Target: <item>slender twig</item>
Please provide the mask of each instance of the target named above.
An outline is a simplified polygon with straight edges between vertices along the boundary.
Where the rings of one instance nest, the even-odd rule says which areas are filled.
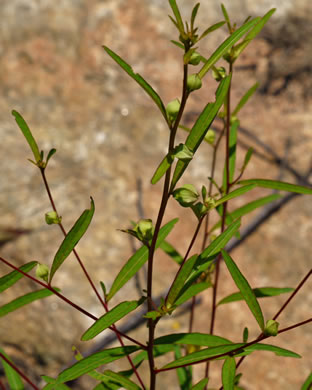
[[[1,261],[13,269],[17,271],[33,281],[54,293],[54,294],[77,310],[95,321],[99,318],[95,316],[70,300],[56,290],[50,285],[40,281],[27,273],[23,272],[23,271],[6,260],[4,258],[0,257],[0,261]],[[108,328],[121,335],[121,336],[138,345],[143,349],[146,349],[146,346],[138,341],[119,331],[110,327]]]
[[[242,346],[238,347],[235,349],[231,351],[220,354],[198,361],[184,364],[173,367],[157,369],[157,373],[167,371],[192,365],[199,364],[209,361],[215,360],[226,356],[232,356],[236,354],[234,353],[239,353],[244,349],[268,338],[273,337],[269,335],[261,335],[263,336],[257,338],[250,342],[249,342]],[[279,333],[283,333],[312,322],[312,318],[310,318],[306,320],[295,324],[286,328],[280,330]]]
[[[8,359],[0,352],[0,357],[15,371],[35,390],[41,390],[22,372],[21,371],[13,362]]]
[[[156,223],[153,238],[149,250],[147,284],[147,299],[148,311],[153,310],[152,299],[153,266],[156,243],[159,232],[169,197],[169,191],[171,172],[171,167],[166,171],[161,202]],[[188,66],[184,64],[184,71],[182,93],[181,103],[179,112],[173,126],[170,130],[170,134],[168,152],[169,154],[174,148],[175,137],[186,103],[188,97],[187,84]],[[150,372],[150,390],[155,390],[156,382],[156,377],[154,365],[153,347],[154,345],[155,321],[149,318],[148,323],[149,332],[148,349],[148,356]]]
[[[72,250],[80,266],[95,294],[107,313],[109,311],[107,303],[104,301],[96,288],[89,274],[80,257],[75,249]],[[55,203],[53,199],[45,173],[45,168],[40,168],[40,170],[46,190],[52,207],[58,216],[58,214]],[[127,358],[137,378],[144,389],[145,389],[144,385],[132,361],[131,357],[127,355]],[[116,335],[121,345],[121,346],[125,346],[115,324],[114,324],[109,328],[116,332]],[[59,223],[60,228],[65,238],[67,234],[61,222]]]
[[[230,172],[230,134],[231,112],[231,91],[233,72],[233,66],[230,61],[229,68],[229,74],[231,78],[227,94],[226,103],[226,122],[225,126],[226,130],[225,161],[225,172],[226,176],[225,189],[225,195],[229,193],[231,183]],[[219,254],[216,260],[215,273],[215,277],[213,286],[212,291],[212,307],[211,311],[210,334],[212,335],[214,331],[215,320],[216,316],[217,304],[217,294],[220,276],[220,264],[223,255]],[[223,205],[222,215],[221,232],[224,232],[225,228],[228,202],[225,202]],[[205,372],[205,377],[208,378],[209,376],[209,361],[207,361]]]
[[[4,385],[1,380],[0,378],[0,389],[2,390],[6,390]]]

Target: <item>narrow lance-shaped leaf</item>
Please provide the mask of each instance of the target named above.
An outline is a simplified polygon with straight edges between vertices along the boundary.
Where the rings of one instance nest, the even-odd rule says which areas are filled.
[[[173,305],[175,301],[183,287],[185,282],[189,276],[193,269],[195,263],[197,259],[197,255],[193,255],[191,258],[186,261],[180,269],[168,293],[168,295],[166,301],[166,306],[169,308]]]
[[[223,389],[226,390],[234,390],[235,375],[236,367],[235,359],[232,357],[227,357],[223,365],[222,370],[222,381]]]
[[[82,341],[86,341],[92,339],[104,330],[115,323],[122,318],[132,311],[136,309],[143,301],[142,299],[138,301],[128,301],[122,302],[110,310],[105,314],[98,319],[83,335],[81,339]]]
[[[230,76],[223,79],[218,88],[216,95],[216,99],[215,103],[208,103],[198,118],[186,140],[185,144],[194,154],[200,145],[204,138],[210,126],[222,105],[223,105],[230,83]],[[190,161],[178,161],[173,176],[170,191],[171,193],[173,191],[175,186],[180,178],[187,167]]]
[[[259,304],[254,293],[245,277],[242,274],[237,266],[234,262],[232,258],[228,255],[229,254],[222,249],[222,254],[227,267],[234,281],[244,298],[244,299],[259,325],[262,331],[264,330],[264,318]]]
[[[251,179],[247,180],[243,180],[238,183],[239,184],[245,186],[249,185],[253,185],[264,188],[268,188],[276,190],[283,191],[298,193],[303,194],[312,194],[312,188],[307,187],[279,181],[263,179]]]
[[[23,274],[15,270],[0,278],[0,293],[4,291],[13,285],[19,280],[23,277]],[[32,261],[18,268],[22,271],[26,273],[30,271],[32,269],[38,264],[36,261]]]
[[[132,381],[126,377],[118,373],[116,373],[110,370],[105,370],[103,373],[104,377],[108,377],[107,378],[112,380],[115,383],[117,383],[122,386],[122,388],[129,390],[140,390],[141,388],[136,384]]]
[[[204,378],[192,387],[191,390],[204,390],[206,386],[207,385],[209,380],[208,378]]]
[[[311,372],[305,381],[301,388],[301,390],[311,390],[312,386],[312,372]]]
[[[4,372],[11,390],[24,390],[24,385],[20,376],[3,358],[2,360],[0,355],[0,360],[3,366]],[[6,353],[0,347],[0,353],[11,362],[13,362],[12,361]]]
[[[226,195],[222,197],[215,202],[215,207],[220,205],[232,199],[242,195],[250,191],[256,187],[256,185],[254,184],[248,184],[250,185],[243,186],[234,190]]]
[[[254,351],[264,351],[273,352],[275,355],[280,356],[287,357],[300,358],[302,357],[298,354],[292,351],[273,345],[258,343],[257,343],[244,348],[244,350],[248,353],[250,353]]]
[[[126,346],[124,347],[120,347],[108,349],[93,354],[79,361],[70,367],[61,372],[58,377],[56,383],[63,383],[77,378],[83,375],[88,373],[104,364],[107,364],[130,354],[140,349],[136,346]]]
[[[122,268],[115,279],[109,292],[106,298],[108,302],[120,289],[125,284],[132,278],[145,263],[148,259],[148,249],[146,246],[142,246],[135,254],[131,256],[124,266]],[[160,246],[163,241],[171,231],[176,223],[177,223],[178,219],[173,219],[161,228],[158,236],[156,244],[156,249]]]
[[[191,18],[191,31],[195,30],[194,29],[194,25],[198,10],[200,6],[200,3],[197,3],[194,7],[192,11]]]
[[[165,107],[161,99],[157,93],[145,80],[140,74],[134,72],[131,66],[128,64],[120,57],[106,46],[102,46],[105,50],[120,67],[126,71],[126,73],[138,83],[152,99],[156,104],[160,110],[166,121],[167,121],[167,116],[166,112]]]
[[[169,344],[183,344],[200,346],[213,347],[223,345],[234,344],[229,340],[219,336],[209,334],[197,333],[176,333],[168,335],[162,336],[155,339],[154,345]]]
[[[181,34],[184,32],[184,27],[181,15],[178,7],[176,3],[176,0],[169,0],[170,5],[175,16],[178,28]]]
[[[273,8],[264,15],[253,28],[245,37],[243,41],[236,50],[235,53],[236,59],[241,53],[256,36],[260,33],[264,26],[271,17],[276,10],[277,9]]]
[[[256,209],[274,201],[280,198],[282,196],[278,194],[273,194],[258,199],[254,201],[248,203],[241,207],[236,209],[227,215],[226,223],[228,226],[231,222],[231,220],[234,220],[248,214]],[[211,228],[211,232],[220,227],[221,225],[221,221],[219,221]]]
[[[232,113],[232,116],[236,116],[238,113],[244,106],[250,98],[255,92],[259,86],[259,83],[257,82],[247,91],[241,99]]]
[[[192,384],[192,367],[190,366],[188,367],[180,367],[176,370],[178,378],[179,385],[181,390],[189,390]],[[176,359],[180,358],[182,355],[181,348],[183,347],[176,345],[174,350],[174,354]]]
[[[2,317],[13,311],[14,311],[36,300],[38,300],[53,295],[53,292],[47,289],[42,289],[37,291],[29,293],[17,298],[10,302],[0,307],[0,317]],[[60,291],[59,289],[55,288],[56,291]]]
[[[167,241],[163,241],[160,247],[164,252],[174,260],[177,264],[181,264],[183,260],[183,258],[173,246]]]
[[[252,290],[257,298],[271,297],[279,295],[284,293],[288,293],[294,291],[294,289],[292,288],[284,288],[266,287],[262,287],[260,288],[256,288]],[[218,305],[239,301],[244,299],[243,295],[239,292],[236,292],[224,298],[219,301]]]
[[[190,284],[189,281],[186,287],[182,289],[175,302],[175,306],[179,306],[181,305],[194,296],[211,287],[211,283],[207,282],[202,282],[200,283]]]
[[[198,351],[191,353],[164,366],[163,369],[169,368],[173,368],[177,367],[181,365],[189,365],[205,360],[209,358],[213,358],[222,354],[226,354],[238,349],[243,348],[244,344],[242,343],[237,343],[239,344],[222,345],[215,347],[208,348]],[[225,359],[227,357],[223,356],[221,359]]]
[[[26,139],[33,153],[35,160],[37,163],[41,161],[41,157],[38,146],[26,122],[22,116],[17,111],[13,110],[12,113],[18,125]]]
[[[54,258],[52,265],[49,280],[50,284],[55,273],[72,251],[86,231],[92,219],[94,212],[95,207],[94,206],[94,202],[91,197],[91,208],[84,211],[76,222],[72,228],[67,234],[59,248]]]
[[[167,154],[161,162],[157,168],[151,180],[152,185],[153,184],[156,184],[162,177],[165,174],[172,164],[174,160],[173,156],[171,154]]]
[[[211,26],[204,31],[199,38],[198,41],[202,39],[208,35],[210,33],[218,29],[224,25],[226,23],[223,21],[216,23]]]
[[[232,31],[232,29],[230,21],[227,10],[226,9],[224,5],[225,4],[221,4],[221,9],[223,14],[228,27],[229,32],[231,33]]]
[[[241,169],[241,175],[244,172],[251,158],[254,151],[255,150],[251,147],[249,147],[245,155],[245,156],[242,168]]]
[[[225,54],[226,54],[229,49],[249,30],[261,19],[259,18],[255,18],[242,26],[238,29],[217,48],[216,50],[206,62],[198,74],[200,78],[203,78],[205,75],[216,62]]]
[[[240,226],[240,220],[235,220],[232,224],[228,226],[228,228],[215,239],[212,242],[201,254],[198,258],[195,264],[194,270],[191,274],[187,282],[182,291],[187,289],[195,282],[202,272],[206,271],[211,264],[215,257],[220,251],[236,233]]]

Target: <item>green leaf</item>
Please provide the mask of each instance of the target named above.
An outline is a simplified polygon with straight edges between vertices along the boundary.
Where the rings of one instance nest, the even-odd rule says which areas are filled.
[[[189,390],[192,384],[192,367],[190,366],[188,367],[181,367],[176,370],[177,372],[178,379],[179,385],[181,390]],[[182,355],[181,348],[180,346],[175,346],[174,355],[175,355],[175,359],[179,359]]]
[[[195,21],[198,11],[200,4],[201,3],[197,3],[194,7],[192,11],[191,18],[191,31],[195,30],[194,29],[194,25]]]
[[[253,291],[256,297],[259,298],[276,296],[284,293],[288,293],[294,291],[294,289],[292,288],[281,288],[267,287],[263,287],[261,288],[257,288],[253,289]],[[237,301],[244,300],[244,299],[243,295],[239,292],[234,293],[228,296],[219,301],[218,305],[220,305],[228,303]]]
[[[216,95],[216,99],[215,103],[208,103],[202,112],[197,119],[186,140],[185,144],[194,154],[200,145],[209,129],[210,126],[222,105],[227,94],[228,89],[230,84],[230,76],[223,79],[218,88]],[[180,178],[187,167],[190,161],[178,161],[173,176],[170,191],[171,193]]]
[[[223,55],[227,53],[230,48],[249,30],[258,22],[260,18],[255,18],[242,26],[238,29],[219,46],[206,62],[198,74],[200,78],[203,78],[205,75],[210,69]]]
[[[175,302],[175,306],[179,306],[181,305],[194,296],[211,287],[211,283],[207,282],[200,282],[202,283],[189,284],[188,282],[187,288],[183,288],[177,298]]]
[[[162,369],[169,368],[173,368],[177,367],[181,365],[189,365],[193,364],[197,362],[203,361],[209,358],[213,358],[218,356],[221,354],[228,353],[235,350],[243,347],[244,345],[242,342],[237,344],[223,345],[215,347],[207,348],[187,355],[181,358],[167,364]],[[220,359],[225,359],[226,357],[225,355]]]
[[[161,162],[157,168],[151,180],[152,185],[153,184],[156,184],[162,177],[165,174],[172,164],[174,160],[174,158],[171,154],[167,154]]]
[[[260,305],[259,304],[254,293],[245,277],[242,274],[237,266],[234,262],[232,258],[222,249],[222,254],[227,267],[235,283],[243,296],[243,297],[255,318],[259,325],[262,331],[264,330],[264,320]]]
[[[11,390],[24,390],[24,385],[20,376],[7,362],[0,357],[0,360],[3,366],[4,372]],[[12,362],[12,361],[9,357],[4,351],[4,350],[0,348],[0,352],[10,361]]]
[[[180,12],[175,0],[169,0],[170,5],[175,16],[177,24],[177,26],[181,34],[184,33],[184,27]]]
[[[206,386],[207,385],[209,380],[208,378],[204,378],[192,387],[191,390],[204,390]]]
[[[13,285],[24,276],[23,274],[15,270],[7,274],[0,278],[0,293],[4,291]],[[26,273],[28,272],[35,267],[38,263],[39,262],[33,261],[28,263],[27,263],[20,267],[18,268],[22,271]]]
[[[210,33],[218,29],[224,25],[226,23],[223,21],[216,23],[211,26],[204,31],[199,38],[198,41],[202,39],[208,35]]]
[[[2,317],[13,311],[14,311],[36,300],[38,300],[53,295],[53,292],[47,289],[42,289],[37,291],[29,293],[17,298],[10,302],[0,307],[0,317]],[[54,288],[56,291],[60,291],[60,289]]]
[[[224,17],[228,27],[229,32],[231,33],[232,31],[232,29],[230,21],[227,10],[226,9],[224,5],[225,4],[221,4],[222,14],[223,12]]]
[[[14,116],[17,123],[28,143],[33,153],[35,160],[37,163],[41,161],[41,158],[38,146],[26,122],[22,116],[17,111],[13,110],[12,115]]]
[[[46,163],[47,164],[51,157],[56,153],[56,149],[54,148],[50,150],[47,156]]]
[[[227,357],[223,365],[222,370],[222,381],[223,389],[226,390],[234,390],[235,375],[236,367],[235,359],[232,357]]]
[[[181,43],[174,40],[171,40],[172,43],[178,47],[184,50],[184,45]]]
[[[193,255],[192,257],[185,262],[178,272],[174,281],[168,293],[166,301],[166,307],[168,308],[172,307],[175,301],[183,287],[186,281],[193,269],[193,268],[198,256],[197,255]]]
[[[85,233],[92,219],[94,212],[95,207],[94,206],[94,202],[91,197],[91,208],[84,211],[76,222],[72,228],[67,234],[59,248],[54,258],[51,270],[49,280],[50,284],[55,273],[72,251]]]
[[[250,98],[255,92],[259,86],[259,83],[257,82],[245,93],[241,99],[232,113],[232,116],[236,116],[238,113],[240,111]]]
[[[128,301],[122,302],[110,310],[105,314],[95,321],[93,325],[85,332],[81,338],[82,341],[86,341],[92,339],[104,330],[115,323],[122,318],[132,311],[136,309],[144,300],[140,300],[138,301]]]
[[[301,388],[301,390],[311,390],[312,386],[312,371],[304,383]]]
[[[161,99],[157,93],[144,79],[140,74],[136,73],[133,72],[132,67],[128,64],[120,57],[106,46],[102,46],[105,50],[120,67],[125,70],[128,75],[136,81],[152,99],[156,104],[160,110],[166,121],[167,121],[167,116],[166,112],[165,107]]]
[[[156,338],[153,345],[170,344],[182,344],[201,346],[212,347],[224,345],[234,344],[229,340],[219,336],[209,334],[197,333],[175,333],[173,334],[167,335]]]
[[[132,255],[122,268],[115,279],[109,292],[106,298],[107,302],[132,278],[145,263],[148,259],[148,249],[146,246],[142,246],[133,256]],[[156,244],[156,248],[158,248],[168,235],[171,231],[176,223],[177,223],[178,219],[174,219],[169,222],[160,229]]]
[[[241,53],[256,36],[260,33],[264,26],[276,10],[277,9],[273,8],[265,14],[253,28],[245,37],[243,41],[235,51],[235,57],[237,58]]]
[[[116,373],[110,370],[105,370],[103,373],[103,375],[107,377],[113,381],[113,382],[117,383],[123,387],[124,389],[131,390],[140,390],[141,388],[136,384],[134,382],[118,373]]]
[[[245,155],[244,161],[243,165],[241,169],[241,173],[243,173],[245,170],[252,156],[254,149],[251,147],[249,147]]]
[[[86,374],[102,365],[112,362],[139,350],[139,347],[135,346],[126,346],[124,347],[120,347],[108,349],[93,354],[79,361],[70,367],[66,369],[60,373],[57,379],[57,383],[63,383],[77,378],[85,374]]]
[[[177,264],[181,264],[183,260],[183,258],[178,252],[169,242],[165,241],[164,240],[160,246],[160,247],[164,252],[174,260]]]
[[[248,214],[249,213],[260,207],[272,202],[282,197],[278,194],[271,194],[273,195],[266,196],[258,199],[254,201],[248,203],[241,207],[236,209],[232,212],[227,215],[226,223],[228,226],[231,222],[231,221],[241,217]],[[221,225],[221,221],[219,221],[211,228],[211,232],[220,227]]]
[[[247,180],[243,180],[238,183],[244,186],[251,185],[255,185],[259,187],[266,188],[274,189],[275,190],[291,192],[303,194],[312,194],[312,188],[310,188],[285,182],[263,179],[251,179]]]
[[[300,358],[302,357],[298,354],[292,351],[282,348],[273,345],[258,343],[257,343],[244,348],[246,352],[250,353],[254,351],[267,351],[275,353],[275,355],[280,356],[287,357]]]
[[[236,189],[226,195],[222,197],[216,201],[215,206],[216,207],[232,199],[242,195],[248,192],[256,187],[256,184],[249,184]]]

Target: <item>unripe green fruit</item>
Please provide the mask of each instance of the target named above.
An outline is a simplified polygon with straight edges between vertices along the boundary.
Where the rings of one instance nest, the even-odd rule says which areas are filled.
[[[194,65],[198,65],[200,63],[201,59],[201,58],[200,54],[199,54],[195,52],[193,52],[189,61],[189,64]]]
[[[174,101],[169,102],[166,108],[166,112],[168,117],[170,121],[174,121],[176,118],[179,112],[180,108],[180,103],[179,99],[172,100]]]
[[[205,139],[208,143],[212,145],[214,143],[215,139],[215,131],[211,129],[209,129],[205,136]]]
[[[212,74],[213,78],[217,81],[221,81],[222,79],[226,77],[226,69],[223,67],[218,67],[220,68],[216,68],[212,70]]]
[[[191,74],[193,75],[189,75],[187,79],[187,88],[189,92],[191,92],[193,91],[201,88],[202,84],[201,78],[197,75],[199,74]]]
[[[49,267],[44,264],[38,264],[36,270],[36,277],[37,277],[47,282],[48,282],[49,272]]]
[[[268,320],[266,323],[265,329],[264,330],[264,334],[268,336],[277,336],[278,332],[279,323],[277,321],[273,320]]]
[[[51,211],[47,213],[46,212],[45,217],[46,223],[50,225],[53,224],[58,224],[60,223],[62,218],[58,216],[58,215],[55,211]]]

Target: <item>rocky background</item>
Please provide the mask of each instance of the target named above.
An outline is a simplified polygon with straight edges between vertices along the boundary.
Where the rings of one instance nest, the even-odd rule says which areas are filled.
[[[18,110],[28,122],[41,148],[47,151],[54,146],[57,150],[46,173],[58,209],[68,230],[85,208],[89,207],[89,195],[95,199],[96,213],[88,232],[79,244],[78,251],[95,282],[103,281],[109,287],[120,267],[131,254],[128,237],[116,229],[129,227],[129,221],[138,219],[137,202],[137,180],[142,179],[144,214],[155,221],[160,200],[161,184],[152,187],[149,180],[165,152],[168,134],[165,124],[154,105],[139,88],[105,53],[101,46],[105,44],[118,53],[155,87],[165,103],[181,95],[181,52],[169,42],[178,37],[167,15],[170,11],[167,0],[58,0],[2,0],[0,6],[0,135],[0,230],[1,256],[19,265],[32,260],[50,264],[63,236],[56,226],[46,226],[43,215],[51,209],[38,170],[26,160],[32,155],[11,114],[12,109]],[[244,53],[235,70],[233,96],[234,104],[253,83],[260,80],[261,88],[241,114],[241,124],[269,146],[299,172],[306,173],[310,166],[312,145],[311,120],[312,7],[310,1],[224,0],[231,18],[241,24],[248,15],[263,15],[272,5],[277,7],[276,13],[262,34]],[[39,374],[55,375],[72,360],[72,345],[78,346],[83,353],[92,346],[78,340],[91,321],[53,297],[35,303],[0,319],[0,344],[29,376],[39,384]],[[312,210],[310,197],[296,198],[273,217],[232,254],[253,286],[296,286],[307,272],[311,263]],[[303,356],[302,360],[281,358],[263,352],[248,358],[242,367],[244,374],[241,384],[247,389],[298,389],[311,369],[311,324],[283,335],[271,342],[294,350]],[[102,315],[102,311],[72,256],[65,263],[54,281],[64,294],[96,315]],[[247,323],[252,337],[257,335],[256,324],[243,304],[236,303],[220,309],[215,333],[240,341],[243,328]],[[181,210],[174,202],[170,202],[165,222],[178,215],[181,220],[169,238],[184,253],[196,221],[189,211]],[[311,284],[307,283],[296,299],[280,318],[281,327],[309,318],[312,300]],[[206,103],[213,100],[216,82],[208,75],[202,90],[191,95],[184,123],[189,126]],[[295,183],[294,177],[262,157],[254,156],[245,177],[281,178]],[[207,181],[212,150],[203,144],[185,179],[199,187]],[[155,295],[164,292],[176,270],[175,263],[158,253],[155,270]],[[219,1],[202,2],[198,20],[201,30],[222,19]],[[23,280],[0,297],[1,305],[26,292],[36,290],[38,286]],[[159,335],[175,330],[187,331],[187,318],[173,316],[159,324]],[[204,297],[196,318],[196,330],[206,332],[209,319],[210,294]],[[201,52],[207,57],[226,36],[225,28],[209,36],[201,46]],[[272,317],[285,300],[284,296],[261,301],[266,318]],[[139,296],[131,281],[116,297],[112,304]],[[177,389],[175,373],[160,376],[159,388]],[[220,297],[234,291],[233,283],[227,278],[220,286]],[[189,17],[195,1],[179,0],[185,18]],[[72,386],[76,389],[91,389],[93,383],[86,379]],[[147,336],[144,325],[133,334],[144,342]],[[210,386],[217,386],[220,380],[213,371]],[[245,148],[239,147],[238,167],[243,159]],[[247,196],[252,200],[264,192],[255,192]],[[196,367],[195,378],[200,378],[202,367]],[[1,276],[9,271],[7,267],[0,265]],[[183,142],[184,133],[178,135],[178,141]],[[240,198],[232,207],[242,205]],[[250,144],[251,140],[243,136],[244,142]],[[253,216],[242,221],[248,224]]]

